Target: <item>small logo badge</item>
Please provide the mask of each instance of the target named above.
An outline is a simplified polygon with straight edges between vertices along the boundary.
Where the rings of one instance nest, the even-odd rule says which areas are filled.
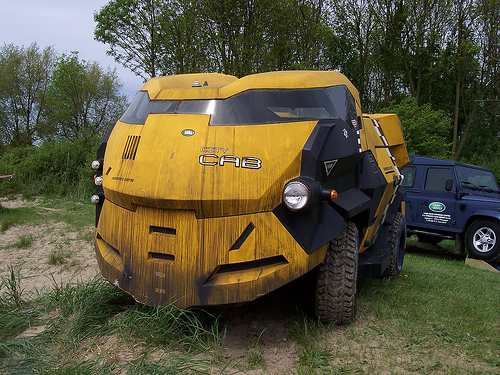
[[[338,160],[339,159],[334,159],[336,160],[324,161],[325,171],[326,169],[326,175],[329,176],[329,175],[333,169],[336,164]]]
[[[189,137],[194,135],[195,133],[195,131],[191,129],[186,129],[181,132],[181,134],[184,136]]]
[[[347,130],[344,128],[343,131],[344,137],[347,139],[349,135],[348,134]]]
[[[433,202],[429,204],[429,209],[434,212],[441,212],[445,211],[446,207],[443,203],[439,202]]]

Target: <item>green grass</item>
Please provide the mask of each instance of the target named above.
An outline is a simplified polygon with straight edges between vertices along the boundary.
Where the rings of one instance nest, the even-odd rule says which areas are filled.
[[[41,217],[37,209],[32,207],[9,208],[3,207],[0,203],[0,232],[5,232],[9,228],[13,226],[28,223],[36,223],[40,221]]]
[[[21,235],[23,236],[19,236],[19,240],[13,245],[15,247],[21,249],[29,248],[35,239],[36,238],[32,235]]]
[[[500,373],[500,326],[498,322],[500,303],[500,275],[466,266],[463,257],[452,255],[453,241],[439,243],[447,251],[426,251],[418,249],[414,240],[410,240],[402,274],[394,280],[374,279],[360,279],[358,287],[358,317],[350,326],[320,325],[303,305],[280,307],[281,302],[290,300],[300,289],[295,287],[276,292],[271,296],[243,306],[204,310],[181,310],[171,305],[154,308],[136,304],[129,296],[100,278],[84,283],[55,284],[41,295],[26,296],[20,286],[20,272],[11,265],[0,285],[0,374],[188,374],[205,373],[232,374],[241,371],[268,371],[267,354],[283,344],[282,336],[275,333],[272,327],[282,326],[295,350],[294,371],[299,374],[474,374],[491,375]],[[2,211],[2,222],[5,214],[18,223],[64,222],[72,230],[82,229],[92,224],[94,207],[89,203],[59,199],[42,201],[38,206]],[[227,326],[239,327],[247,342],[235,357],[227,357],[226,350],[232,343],[225,336]],[[34,337],[16,338],[25,328],[44,326],[43,332]],[[65,262],[67,258],[62,247],[54,252],[54,262]],[[258,330],[247,335],[252,320],[260,322]],[[284,315],[269,315],[279,307]]]
[[[70,250],[65,250],[59,247],[59,248],[52,251],[51,252],[48,259],[47,263],[50,265],[60,265],[66,263],[66,259],[70,257],[71,255],[72,254],[68,251]]]
[[[372,279],[360,280],[358,320],[349,326],[321,325],[308,315],[291,311],[287,319],[290,337],[297,345],[297,374],[349,374],[377,373],[385,369],[395,374],[438,374],[442,373],[465,374],[496,374],[500,368],[498,311],[499,299],[498,275],[468,267],[460,260],[433,253],[410,252],[406,257],[402,275],[394,281]],[[133,374],[191,373],[205,372],[214,365],[224,368],[232,361],[221,355],[224,345],[223,327],[217,317],[200,310],[181,310],[172,305],[154,308],[136,304],[123,292],[98,277],[87,283],[59,285],[55,284],[50,292],[31,300],[3,297],[1,313],[0,373],[10,374],[27,373],[62,374],[128,373]],[[103,353],[86,359],[88,355],[83,349],[112,338],[117,342],[110,349],[115,352],[126,348],[135,354],[124,364]],[[261,343],[262,330],[258,336],[249,337],[245,368],[266,370],[265,358],[262,354],[266,349]],[[45,333],[20,341],[14,338],[28,326],[46,325]],[[454,363],[454,358],[464,356],[481,371]],[[230,366],[226,367],[227,373],[234,373]]]
[[[55,198],[53,199],[45,199],[41,202],[37,204],[32,203],[28,206],[15,208],[7,208],[0,205],[0,232],[3,232],[12,226],[30,223],[35,225],[48,222],[49,221],[66,223],[71,230],[80,231],[86,226],[93,225],[95,216],[95,206],[88,201],[65,198]]]

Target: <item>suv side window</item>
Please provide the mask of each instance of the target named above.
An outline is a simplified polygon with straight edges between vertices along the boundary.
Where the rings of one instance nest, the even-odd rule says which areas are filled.
[[[453,180],[452,170],[448,168],[428,168],[427,173],[425,185],[425,190],[440,191],[446,191],[445,187],[447,180]],[[455,185],[453,181],[452,189],[453,189]]]
[[[402,171],[402,173],[404,177],[402,184],[403,187],[409,188],[413,187],[415,182],[415,178],[416,168],[412,166],[406,166]]]

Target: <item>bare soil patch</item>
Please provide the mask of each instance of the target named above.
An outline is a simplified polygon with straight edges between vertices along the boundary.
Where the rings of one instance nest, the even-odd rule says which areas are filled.
[[[56,283],[60,285],[70,282],[87,281],[94,277],[99,272],[92,244],[87,241],[80,239],[84,233],[79,233],[69,230],[67,225],[63,223],[46,223],[41,225],[24,224],[11,227],[4,232],[0,234],[0,256],[2,260],[2,267],[0,267],[0,278],[8,277],[9,273],[9,266],[13,266],[14,270],[19,270],[21,278],[21,289],[28,295],[43,291]],[[31,237],[32,241],[26,248],[16,246],[22,238]],[[48,264],[52,254],[53,258],[59,260],[59,264]],[[93,231],[93,226],[84,227],[84,231]],[[7,203],[16,201],[2,202],[3,207],[9,207]]]

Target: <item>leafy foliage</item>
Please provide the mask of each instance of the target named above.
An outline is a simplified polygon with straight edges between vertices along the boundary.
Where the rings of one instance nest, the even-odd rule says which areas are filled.
[[[0,160],[0,174],[15,174],[13,178],[3,181],[0,185],[0,192],[7,193],[22,193],[28,196],[39,195],[74,195],[78,196],[87,195],[93,190],[93,172],[89,164],[94,160],[99,141],[96,137],[91,139],[79,139],[73,142],[69,140],[46,142],[38,147],[30,147],[14,148],[4,154]]]
[[[452,127],[452,123],[451,118],[447,117],[442,110],[433,110],[430,104],[426,104],[419,106],[415,98],[406,98],[399,104],[391,103],[390,106],[381,110],[382,112],[398,114],[403,128],[403,133],[407,147],[409,153],[438,157],[439,158],[449,158],[449,152],[451,143],[450,134]]]
[[[121,84],[115,71],[104,70],[95,62],[79,61],[77,54],[58,56],[52,46],[42,50],[34,43],[26,48],[7,44],[0,48],[0,155],[9,148],[39,145],[46,140],[87,138],[98,135],[102,136],[124,110],[126,103],[126,97],[119,94]]]
[[[323,1],[301,0],[257,0],[253,1],[205,0],[112,0],[94,15],[96,26],[94,35],[97,40],[109,45],[108,53],[125,66],[145,79],[159,75],[205,71],[213,71],[240,76],[262,71],[292,69],[319,68],[324,28],[325,5]]]
[[[48,109],[47,94],[51,75],[56,57],[55,50],[51,47],[47,47],[41,51],[37,44],[33,43],[28,47],[17,47],[11,44],[0,47],[0,144],[4,146],[9,145],[16,147],[31,145],[39,138],[38,133],[46,123],[45,116]]]
[[[63,54],[55,66],[48,95],[51,109],[50,115],[48,116],[50,125],[46,130],[46,136],[50,138],[75,140],[76,139],[102,135],[112,125],[125,109],[126,100],[124,96],[118,94],[121,85],[115,71],[103,71],[96,62],[79,61],[76,53],[69,56]]]

